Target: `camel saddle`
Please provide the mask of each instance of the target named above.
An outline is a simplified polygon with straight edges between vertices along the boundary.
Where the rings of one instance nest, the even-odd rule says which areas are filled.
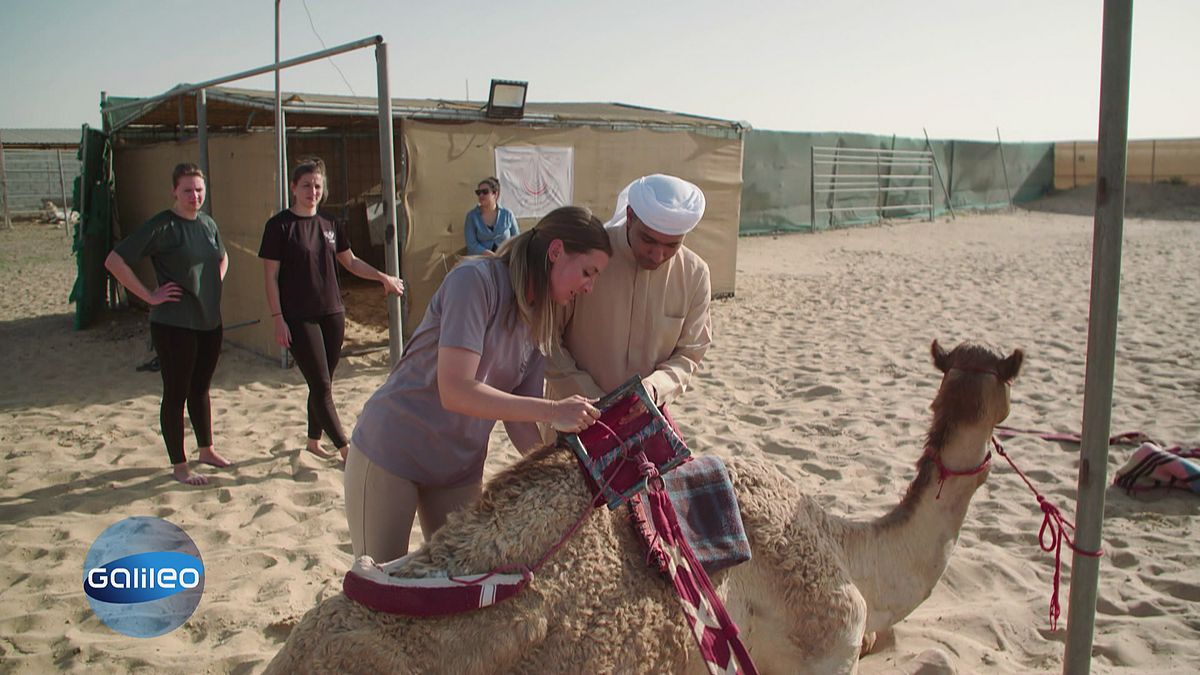
[[[635,376],[596,403],[602,414],[597,422],[578,434],[562,434],[560,438],[576,455],[593,495],[600,495],[611,510],[627,503],[647,486],[647,474],[639,462],[650,461],[660,476],[691,459],[690,452],[665,408],[656,407],[639,378]]]

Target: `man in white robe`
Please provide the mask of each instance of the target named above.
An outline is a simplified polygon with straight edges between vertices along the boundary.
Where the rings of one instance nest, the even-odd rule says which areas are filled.
[[[573,394],[599,398],[637,374],[658,406],[670,403],[686,390],[712,340],[710,312],[711,284],[708,265],[682,243],[686,235],[702,218],[705,206],[704,194],[694,184],[672,176],[656,174],[634,180],[620,195],[613,220],[607,224],[614,251],[608,267],[600,276],[592,293],[578,296],[567,310],[560,344],[547,358],[546,383],[548,396],[558,398]]]

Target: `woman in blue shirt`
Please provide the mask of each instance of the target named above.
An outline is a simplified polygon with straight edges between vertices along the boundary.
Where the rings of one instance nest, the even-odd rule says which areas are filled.
[[[495,252],[504,241],[519,234],[516,218],[511,211],[498,205],[500,190],[499,181],[494,177],[489,177],[482,180],[475,191],[479,205],[468,212],[464,224],[464,235],[468,255],[481,255],[487,252]]]

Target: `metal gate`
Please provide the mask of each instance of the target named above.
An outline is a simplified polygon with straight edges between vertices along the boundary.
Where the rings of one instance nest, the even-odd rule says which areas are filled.
[[[813,230],[817,230],[817,213],[829,213],[829,225],[834,225],[834,213],[851,211],[874,210],[881,221],[888,210],[928,210],[930,222],[934,217],[934,154],[930,151],[892,150],[881,149],[820,147],[814,146],[810,152],[810,216]],[[838,206],[838,196],[848,194],[875,195],[875,205]],[[898,194],[905,197],[897,204],[890,203],[892,196]],[[818,208],[818,196],[825,196],[826,206]],[[913,201],[910,197],[918,197],[924,201]]]

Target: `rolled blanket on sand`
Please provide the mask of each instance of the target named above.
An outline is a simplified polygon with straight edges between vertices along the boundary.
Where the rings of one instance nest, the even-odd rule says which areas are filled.
[[[1163,449],[1151,442],[1145,442],[1134,451],[1132,457],[1115,473],[1114,484],[1130,492],[1161,488],[1183,489],[1200,495],[1200,462],[1196,462],[1196,450],[1185,451],[1179,447]]]

